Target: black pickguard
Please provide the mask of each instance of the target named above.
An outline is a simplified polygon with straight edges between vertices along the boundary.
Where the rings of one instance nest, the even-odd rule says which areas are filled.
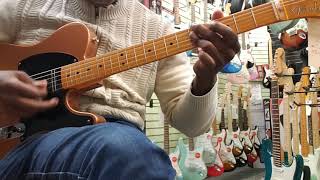
[[[59,104],[56,108],[37,114],[31,118],[21,120],[23,121],[26,127],[26,131],[23,137],[27,137],[35,133],[42,131],[51,131],[60,128],[64,127],[83,126],[91,124],[91,120],[89,116],[80,116],[73,114],[65,107],[64,102],[66,91],[60,89],[61,87],[60,67],[69,64],[76,62],[77,60],[76,58],[70,55],[61,53],[47,53],[35,55],[23,60],[19,65],[18,69],[24,71],[34,79],[40,80],[41,79],[47,79],[48,85],[48,98],[53,97],[59,97]]]

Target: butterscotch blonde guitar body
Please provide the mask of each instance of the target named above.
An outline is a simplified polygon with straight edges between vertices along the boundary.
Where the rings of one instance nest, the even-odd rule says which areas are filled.
[[[97,43],[96,37],[85,25],[78,23],[70,23],[55,31],[51,36],[35,45],[29,46],[4,44],[0,44],[0,49],[2,62],[0,65],[0,70],[19,70],[24,71],[34,79],[38,80],[43,79],[47,79],[48,85],[48,91],[51,97],[56,96],[60,98],[60,103],[56,108],[27,119],[22,119],[11,111],[0,101],[0,128],[7,128],[22,122],[26,125],[26,130],[21,137],[10,138],[10,132],[7,137],[0,137],[0,159],[9,151],[19,143],[21,139],[38,132],[44,131],[48,131],[63,127],[74,126],[80,126],[98,123],[106,121],[103,117],[90,113],[78,111],[79,106],[78,101],[81,92],[98,86],[99,85],[83,85],[68,89],[63,86],[64,76],[60,67],[95,56],[96,55]]]

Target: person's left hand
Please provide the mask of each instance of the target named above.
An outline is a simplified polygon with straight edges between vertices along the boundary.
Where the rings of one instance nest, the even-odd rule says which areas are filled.
[[[210,91],[213,87],[216,82],[217,74],[227,63],[229,63],[240,50],[240,45],[238,41],[238,36],[233,32],[231,28],[217,21],[212,22],[212,23],[204,25],[195,25],[191,27],[192,32],[190,34],[191,41],[194,47],[198,48],[199,52],[199,60],[195,64],[193,68],[196,76],[192,84],[192,93],[199,96],[203,95]],[[214,14],[214,19],[217,19],[223,17],[222,11],[216,11]]]

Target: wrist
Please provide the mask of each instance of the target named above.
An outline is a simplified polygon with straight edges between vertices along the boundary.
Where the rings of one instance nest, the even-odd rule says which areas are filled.
[[[194,79],[192,83],[192,86],[191,91],[193,95],[198,96],[202,96],[208,93],[214,86],[217,81],[217,75],[216,75],[211,79],[202,79],[197,76]]]

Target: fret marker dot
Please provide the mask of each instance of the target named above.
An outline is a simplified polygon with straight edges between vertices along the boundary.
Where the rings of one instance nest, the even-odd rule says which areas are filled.
[[[99,65],[100,68],[102,68],[102,65]]]
[[[119,55],[123,56],[123,52],[122,54]]]
[[[70,77],[70,74],[67,74],[67,77]]]
[[[149,52],[151,52],[150,48],[148,51]]]
[[[123,63],[122,61],[122,65],[125,65],[124,61]]]
[[[87,71],[90,71],[90,68],[88,68]]]
[[[78,75],[80,72],[77,72]]]
[[[171,45],[173,45],[172,41],[170,44]]]

